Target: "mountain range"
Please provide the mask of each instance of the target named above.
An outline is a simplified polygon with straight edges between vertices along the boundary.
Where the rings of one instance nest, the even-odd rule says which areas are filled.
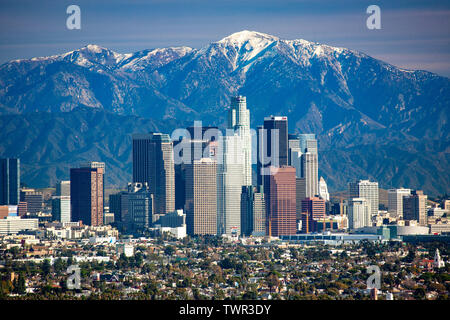
[[[252,31],[240,31],[199,49],[186,47],[161,48],[123,54],[92,44],[60,55],[10,61],[0,66],[0,157],[19,156],[23,165],[23,181],[35,186],[46,186],[68,177],[68,168],[82,160],[106,161],[107,167],[107,184],[123,187],[131,178],[131,133],[155,130],[169,132],[178,127],[192,125],[192,120],[202,120],[204,124],[224,126],[231,95],[246,95],[253,128],[262,123],[264,117],[270,115],[288,116],[290,133],[316,133],[319,145],[319,170],[332,190],[343,190],[352,178],[368,178],[377,180],[381,187],[407,187],[421,189],[431,195],[450,193],[450,130],[449,126],[450,102],[450,79],[423,70],[404,70],[357,51],[303,40],[284,40],[274,36]]]

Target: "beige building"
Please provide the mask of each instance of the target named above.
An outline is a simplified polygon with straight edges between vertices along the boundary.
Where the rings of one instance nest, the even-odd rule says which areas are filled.
[[[187,231],[189,235],[217,235],[217,162],[210,158],[203,158],[199,160],[194,160],[192,164],[187,164],[185,174],[186,191],[185,204]]]

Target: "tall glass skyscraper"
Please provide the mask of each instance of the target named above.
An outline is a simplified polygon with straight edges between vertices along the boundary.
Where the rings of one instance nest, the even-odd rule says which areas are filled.
[[[250,114],[246,104],[246,96],[237,96],[231,98],[231,107],[228,114],[228,122],[227,129],[233,129],[237,133],[241,140],[243,161],[243,184],[248,186],[252,185],[252,158],[251,151],[252,147],[251,143],[250,120]]]
[[[20,195],[19,191],[20,187],[20,159],[9,158],[0,159],[0,205],[18,205],[20,200]]]
[[[154,209],[153,214],[165,214],[175,210],[175,176],[174,165],[173,144],[168,134],[159,133],[151,133],[147,134],[133,134],[133,182],[148,183],[150,193],[154,195]]]
[[[218,147],[218,155],[219,159],[217,169],[217,230],[218,234],[237,235],[241,235],[241,200],[242,186],[244,185],[245,175],[242,174],[243,170],[242,155],[245,154],[241,142],[241,137],[236,134],[232,136],[224,136],[220,137]]]

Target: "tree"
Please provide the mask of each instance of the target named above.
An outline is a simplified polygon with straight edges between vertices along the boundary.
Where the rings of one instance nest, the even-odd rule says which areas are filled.
[[[273,289],[273,288],[277,288],[279,286],[279,282],[278,278],[274,273],[270,272],[266,277],[266,282],[269,288],[270,292],[271,294]]]
[[[415,299],[421,300],[425,298],[426,297],[426,293],[425,289],[421,287],[417,287],[414,292],[413,295]]]

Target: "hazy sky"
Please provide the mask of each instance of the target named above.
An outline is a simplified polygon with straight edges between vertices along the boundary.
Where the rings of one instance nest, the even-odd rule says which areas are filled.
[[[293,1],[271,0],[188,1],[166,0],[150,1],[138,0],[40,1],[0,0],[0,63],[15,59],[57,54],[73,50],[88,44],[97,44],[122,53],[160,47],[183,45],[199,48],[235,32],[246,29],[272,34],[284,39],[303,39],[362,51],[374,57],[404,68],[428,70],[450,78],[450,0],[440,1],[392,0],[388,1],[342,0],[301,0]],[[71,3],[81,7],[81,30],[67,30],[66,25],[66,9]],[[381,9],[381,30],[369,30],[366,26],[366,7],[376,3]]]

